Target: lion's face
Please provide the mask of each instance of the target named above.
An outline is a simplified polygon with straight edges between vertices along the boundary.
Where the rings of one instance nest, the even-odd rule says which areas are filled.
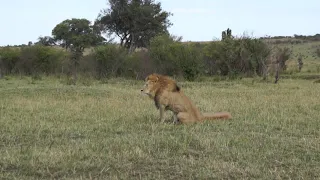
[[[146,95],[152,96],[156,89],[159,78],[158,76],[151,74],[153,75],[149,75],[145,80],[145,83],[142,89],[141,88],[141,93],[148,94]]]

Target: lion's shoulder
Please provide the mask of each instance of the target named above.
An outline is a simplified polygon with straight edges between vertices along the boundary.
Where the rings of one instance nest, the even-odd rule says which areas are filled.
[[[171,92],[179,92],[181,88],[178,86],[176,81],[168,76],[160,75],[159,78],[158,84],[159,82],[159,87],[162,91],[163,90]]]

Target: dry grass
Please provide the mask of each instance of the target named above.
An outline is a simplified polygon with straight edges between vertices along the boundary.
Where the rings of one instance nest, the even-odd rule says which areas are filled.
[[[0,179],[7,179],[119,179],[291,179],[320,179],[320,114],[320,84],[305,80],[281,80],[280,84],[255,83],[251,79],[229,82],[215,82],[181,83],[186,94],[190,96],[202,111],[230,111],[235,119],[228,121],[215,121],[185,126],[176,126],[170,123],[171,113],[166,113],[168,122],[163,124],[159,122],[159,113],[148,98],[139,94],[142,82],[126,80],[120,83],[115,79],[106,84],[95,82],[90,86],[65,86],[56,79],[47,78],[41,81],[32,82],[27,78],[21,80],[14,78],[8,80],[0,80],[0,155]]]
[[[301,73],[313,73],[320,74],[320,57],[317,56],[316,51],[318,49],[320,49],[320,42],[318,41],[316,42],[309,42],[298,44],[293,44],[295,45],[289,44],[282,44],[278,46],[283,47],[288,47],[292,50],[292,54],[288,62],[287,61],[288,69],[289,71],[298,72],[298,68],[297,64],[299,56],[300,54],[304,63]]]

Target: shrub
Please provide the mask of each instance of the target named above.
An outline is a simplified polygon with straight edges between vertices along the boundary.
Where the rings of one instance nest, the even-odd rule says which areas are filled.
[[[94,59],[96,67],[97,76],[99,79],[105,77],[107,77],[116,76],[119,72],[124,63],[127,53],[125,49],[116,45],[110,44],[106,44],[108,45],[102,45],[95,48],[93,54],[94,52]]]
[[[93,53],[89,53],[91,54],[86,55],[81,58],[80,58],[79,62],[78,73],[82,75],[93,77],[97,77],[97,75],[98,75],[96,70],[97,66],[97,62],[95,60],[95,54]],[[68,68],[71,69],[71,68],[72,67]]]
[[[156,72],[165,74],[170,75],[178,74],[178,68],[179,70],[177,63],[175,62],[175,58],[172,53],[172,47],[175,42],[174,39],[167,35],[160,35],[162,36],[157,36],[151,39],[149,49],[150,57],[157,67]]]
[[[6,75],[7,74],[15,73],[16,69],[15,71],[16,64],[20,59],[20,50],[19,48],[11,47],[2,47],[4,48],[0,48],[0,59],[1,69],[0,69],[2,74]]]
[[[181,75],[188,80],[194,80],[201,72],[202,58],[202,54],[200,50],[191,44],[184,44],[175,39],[167,35],[163,35],[155,37],[151,40],[150,44],[149,53],[150,51],[150,56],[153,62],[157,67],[157,72],[167,74],[172,76],[177,75]]]
[[[276,59],[276,63],[280,64],[279,65],[280,71],[285,71],[287,69],[286,62],[290,57],[292,53],[290,49],[288,47],[280,48],[282,47],[277,47],[275,51]]]
[[[244,75],[251,76],[255,74],[260,75],[265,75],[267,60],[271,53],[271,49],[263,40],[259,39],[252,39],[248,37],[243,37],[238,39],[232,38],[226,38],[222,41],[209,43],[205,48],[204,51],[206,62],[206,70],[211,74],[219,74],[224,76],[228,75],[231,76]]]
[[[47,46],[37,45],[33,45],[35,46],[30,46],[22,47],[19,61],[17,64],[17,69],[21,72],[28,75],[35,73],[39,73],[52,74],[58,73],[60,70],[62,63],[67,55],[67,52],[61,49],[49,47]]]
[[[182,72],[183,77],[191,81],[193,80],[200,75],[202,71],[201,70],[203,67],[203,58],[201,51],[192,45],[193,44],[184,45],[180,43],[179,44],[175,44],[175,48],[173,48],[173,53],[175,53],[176,61],[178,66]]]
[[[153,61],[151,61],[150,57],[149,52],[145,51],[137,51],[139,52],[134,52],[127,57],[125,63],[123,70],[123,72],[122,72],[124,76],[133,78],[138,79],[144,79],[147,75],[152,73],[156,71],[156,66]]]

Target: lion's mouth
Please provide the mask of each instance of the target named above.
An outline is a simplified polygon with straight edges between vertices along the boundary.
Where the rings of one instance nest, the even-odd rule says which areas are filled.
[[[147,93],[142,89],[141,88],[141,93],[144,94],[149,94]]]
[[[151,95],[150,92],[146,92],[145,90],[141,89],[141,94],[145,95],[149,95],[150,96]]]

